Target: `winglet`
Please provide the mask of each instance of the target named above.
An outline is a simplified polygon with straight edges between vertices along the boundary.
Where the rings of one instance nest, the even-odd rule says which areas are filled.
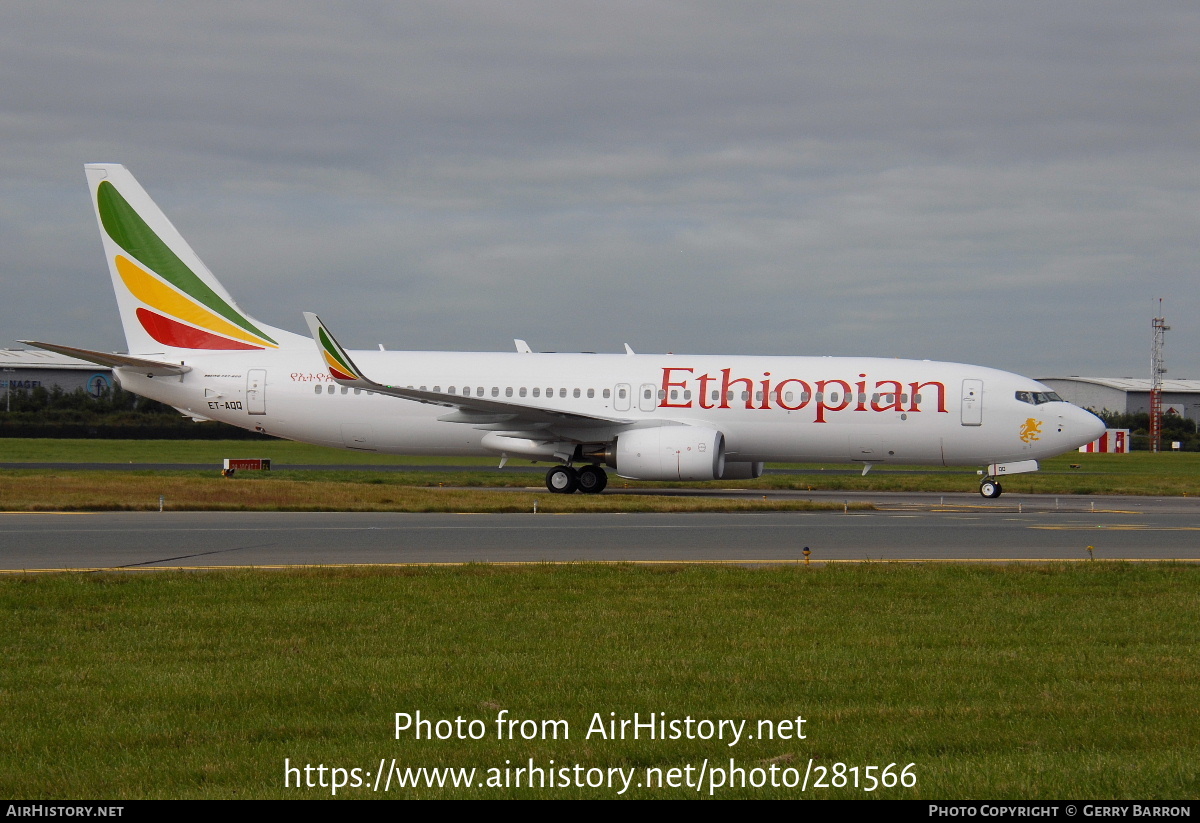
[[[356,385],[360,386],[374,385],[371,381],[364,377],[361,370],[356,366],[347,353],[328,331],[318,316],[310,312],[305,312],[304,317],[319,351],[335,382],[344,385]]]

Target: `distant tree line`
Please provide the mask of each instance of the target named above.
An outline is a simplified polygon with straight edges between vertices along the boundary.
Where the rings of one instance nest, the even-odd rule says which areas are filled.
[[[1149,414],[1145,412],[1133,413],[1123,413],[1106,410],[1092,411],[1103,420],[1108,428],[1119,429],[1129,429],[1131,434],[1131,448],[1137,450],[1150,450],[1149,429]],[[1165,414],[1163,418],[1163,434],[1160,447],[1165,451],[1171,450],[1171,442],[1176,441],[1181,442],[1181,451],[1200,451],[1200,435],[1198,435],[1196,422],[1175,414]]]
[[[0,437],[106,438],[111,439],[271,439],[262,435],[218,422],[195,422],[169,406],[114,387],[105,389],[96,397],[80,387],[70,392],[55,386],[9,390],[9,396],[0,399]]]

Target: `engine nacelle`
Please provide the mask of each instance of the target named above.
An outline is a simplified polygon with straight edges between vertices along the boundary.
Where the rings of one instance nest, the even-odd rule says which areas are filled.
[[[760,461],[756,462],[739,462],[727,461],[724,466],[724,469],[719,478],[725,480],[756,479],[763,474],[765,463]]]
[[[713,429],[681,425],[636,429],[619,434],[616,441],[615,460],[609,463],[620,477],[639,480],[676,480],[689,481],[712,480],[721,477],[724,469],[725,442],[723,433]]]

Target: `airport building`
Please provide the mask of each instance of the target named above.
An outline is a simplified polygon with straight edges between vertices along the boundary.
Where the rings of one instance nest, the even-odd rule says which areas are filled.
[[[1099,411],[1105,410],[1121,413],[1149,413],[1151,382],[1150,378],[1096,378],[1072,376],[1062,377],[1038,378],[1041,382],[1053,389],[1065,400],[1081,407]],[[1200,423],[1200,380],[1164,379],[1162,383],[1163,394],[1162,399],[1164,414],[1174,414]]]
[[[6,394],[10,390],[30,390],[41,387],[48,390],[58,386],[68,393],[82,387],[95,397],[114,384],[111,369],[59,354],[40,350],[26,350],[0,349],[0,387]]]

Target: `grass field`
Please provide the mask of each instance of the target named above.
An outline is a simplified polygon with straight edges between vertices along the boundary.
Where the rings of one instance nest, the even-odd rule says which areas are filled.
[[[652,506],[626,496],[600,503],[578,495],[565,499],[540,493],[541,479],[538,473],[497,470],[494,458],[413,458],[362,453],[289,442],[197,441],[30,440],[0,439],[0,462],[210,463],[214,470],[155,474],[76,472],[64,470],[0,474],[0,502],[6,508],[154,508],[161,493],[172,508],[348,508],[364,510],[446,511],[461,505],[480,511],[530,510],[533,498],[517,501],[483,492],[440,494],[401,487],[534,487],[540,504],[555,497],[554,510],[603,511]],[[1200,453],[1089,455],[1074,453],[1044,462],[1042,471],[1005,478],[1006,492],[1064,495],[1124,494],[1172,496],[1200,496]],[[973,469],[877,467],[864,478],[845,465],[786,467],[794,472],[766,475],[756,480],[688,484],[700,487],[758,489],[957,492],[975,492],[978,479]],[[266,477],[244,472],[230,482],[217,476],[222,457],[271,457],[275,470]],[[364,465],[364,471],[301,471],[288,465]],[[609,492],[680,484],[626,482],[613,476]],[[380,472],[367,469],[372,463],[405,466],[403,471]],[[450,464],[469,468],[465,470],[439,471],[428,467]]]
[[[499,774],[499,788],[390,788],[391,797],[616,797],[618,788],[504,788],[504,768],[529,765],[634,770],[627,797],[696,797],[695,788],[638,788],[649,770],[678,768],[681,781],[734,759],[750,779],[803,777],[811,760],[832,784],[839,764],[859,768],[860,789],[808,787],[807,797],[1139,799],[1196,797],[1200,734],[1195,685],[1200,679],[1199,569],[1166,564],[1096,563],[1036,567],[858,566],[759,569],[572,565],[250,573],[66,575],[0,579],[0,740],[0,796],[7,798],[329,797],[331,788],[285,788],[284,762],[377,772],[381,758],[405,768],[475,767],[477,781]],[[585,735],[594,719],[631,719],[634,712],[666,719],[747,720],[746,730],[803,716],[806,739],[610,740]],[[394,714],[419,712],[425,720],[481,720],[482,740],[416,740],[409,730],[396,737]],[[566,720],[569,738],[561,739],[497,740],[495,720],[502,711],[515,720]],[[866,767],[893,764],[893,775],[911,763],[915,786],[864,791]],[[717,787],[717,797],[800,797],[800,789]],[[369,779],[337,797],[378,797]]]
[[[375,474],[360,477],[344,473],[333,479],[320,472],[302,475],[250,474],[233,479],[198,472],[0,471],[0,511],[156,511],[161,504],[168,511],[356,511],[500,513],[537,511],[548,513],[585,512],[710,512],[867,509],[869,504],[826,501],[710,498],[658,495],[650,496],[613,493],[598,495],[558,495],[536,487],[522,492],[477,488],[443,488],[414,482],[413,477]],[[540,475],[525,477],[526,483],[540,483]]]

